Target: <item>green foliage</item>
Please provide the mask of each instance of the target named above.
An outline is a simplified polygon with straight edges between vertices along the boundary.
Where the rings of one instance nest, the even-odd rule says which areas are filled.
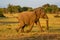
[[[21,8],[24,10],[22,11],[27,11],[29,9],[26,7]]]
[[[0,9],[0,13],[3,13],[3,9],[1,7]]]
[[[18,5],[11,5],[9,4],[7,8],[0,8],[0,14],[3,13],[9,13],[7,12],[12,13],[16,13],[26,11],[32,11],[33,10],[32,7],[22,7]],[[45,10],[46,13],[56,13],[60,11],[60,8],[56,5],[45,4],[41,7]]]
[[[57,13],[59,9],[57,5],[52,5],[46,4],[42,6],[47,14],[47,12],[50,13]]]
[[[52,11],[54,13],[58,12],[58,6],[56,5],[51,5]]]
[[[34,10],[30,7],[22,7],[22,11],[31,11]]]
[[[1,13],[0,13],[0,17],[6,17]]]
[[[3,14],[3,8],[0,8],[0,17],[5,17]]]
[[[46,8],[51,6],[49,4],[45,4],[41,7]]]
[[[21,12],[31,10],[33,9],[30,7],[23,7],[12,5],[9,4],[7,10],[8,8],[8,12],[13,13]]]
[[[12,13],[15,12],[13,13],[20,12],[21,7],[19,6],[14,6],[9,4],[8,7],[8,12]]]
[[[46,13],[51,12],[52,12],[52,8],[50,7],[46,8],[45,11]]]

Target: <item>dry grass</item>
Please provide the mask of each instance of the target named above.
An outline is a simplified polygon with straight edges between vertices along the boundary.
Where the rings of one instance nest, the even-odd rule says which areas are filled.
[[[44,19],[39,19],[41,20],[42,28],[43,28],[45,32],[41,32],[39,28],[37,27],[36,26],[35,24],[34,27],[30,33],[24,33],[16,32],[15,28],[18,27],[18,23],[0,23],[0,40],[6,39],[7,40],[14,40],[12,39],[19,40],[60,40],[60,18],[54,18],[55,14],[47,14],[49,18],[49,29],[51,30],[47,31],[46,28],[46,24],[44,23],[46,23]],[[9,18],[11,19],[4,18],[6,19],[2,18],[4,19],[0,19],[0,21],[5,21],[9,22],[7,21],[14,22],[12,21],[17,22],[18,22],[16,18]],[[27,29],[29,27],[24,28]]]

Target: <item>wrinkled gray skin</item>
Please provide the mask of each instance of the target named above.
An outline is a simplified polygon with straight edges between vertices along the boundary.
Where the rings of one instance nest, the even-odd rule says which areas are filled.
[[[48,18],[43,9],[41,8],[38,8],[34,9],[34,11],[28,11],[20,13],[18,17],[19,25],[20,26],[16,28],[17,33],[21,28],[21,32],[24,32],[24,29],[27,24],[29,26],[29,30],[28,30],[25,32],[30,32],[32,29],[34,25],[35,22],[38,28],[39,27],[41,31],[43,31],[42,27],[41,27],[39,19],[41,18],[45,18],[48,19]],[[48,20],[47,22],[47,30],[48,28]]]

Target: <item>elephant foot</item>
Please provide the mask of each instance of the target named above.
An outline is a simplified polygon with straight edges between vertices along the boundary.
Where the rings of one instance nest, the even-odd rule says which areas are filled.
[[[17,32],[20,32],[18,31],[20,30],[16,29]]]
[[[31,31],[29,30],[25,31],[28,33]]]
[[[24,33],[24,30],[21,30],[22,33]]]

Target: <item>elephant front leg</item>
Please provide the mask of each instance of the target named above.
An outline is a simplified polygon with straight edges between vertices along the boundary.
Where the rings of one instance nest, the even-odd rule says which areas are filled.
[[[49,30],[49,19],[47,15],[45,13],[44,17],[46,20],[46,24],[47,28],[45,29]]]
[[[33,21],[31,24],[30,22],[29,30],[25,31],[27,32],[30,32],[32,30],[34,23]]]
[[[48,24],[48,18],[46,21],[47,26],[47,30],[49,30],[49,25],[48,27],[49,22]]]
[[[37,21],[37,25],[42,32],[44,32],[44,30],[43,30],[39,21]]]

